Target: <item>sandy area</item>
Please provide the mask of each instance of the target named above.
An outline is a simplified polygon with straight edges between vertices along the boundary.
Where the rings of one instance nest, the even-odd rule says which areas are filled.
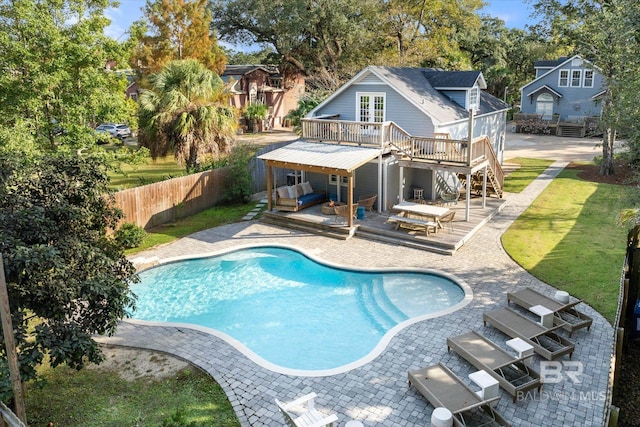
[[[105,361],[99,365],[89,365],[87,369],[96,369],[105,370],[118,373],[122,378],[129,381],[146,377],[152,377],[158,379],[174,376],[179,371],[190,366],[190,364],[182,360],[164,353],[146,350],[125,347],[113,346],[102,346],[102,350],[105,356]]]

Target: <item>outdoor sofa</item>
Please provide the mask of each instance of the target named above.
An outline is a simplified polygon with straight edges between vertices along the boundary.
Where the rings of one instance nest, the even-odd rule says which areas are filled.
[[[326,201],[326,192],[322,191],[314,190],[309,182],[304,182],[296,185],[288,186],[283,186],[276,188],[276,198],[275,209],[282,211],[290,211],[295,212],[316,204],[322,203]]]

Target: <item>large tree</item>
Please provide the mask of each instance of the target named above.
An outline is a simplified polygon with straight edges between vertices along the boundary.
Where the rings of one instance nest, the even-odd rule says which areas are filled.
[[[150,88],[143,91],[140,97],[139,143],[149,148],[153,157],[164,156],[173,151],[179,163],[185,163],[187,171],[199,171],[202,155],[209,154],[215,156],[229,152],[237,129],[237,113],[233,108],[228,106],[222,80],[213,72],[209,70],[195,59],[169,62],[159,73],[149,76]]]
[[[214,0],[212,4],[213,16],[213,26],[219,31],[221,39],[232,43],[247,44],[255,43],[270,46],[280,55],[282,64],[288,64],[311,78],[317,86],[334,88],[340,85],[346,76],[351,76],[358,69],[370,62],[371,53],[376,51],[377,47],[372,37],[380,23],[381,0],[365,0],[356,2],[349,0],[279,0],[267,2],[258,0]]]
[[[52,366],[64,364],[80,370],[86,363],[99,363],[103,357],[92,335],[113,333],[119,321],[133,308],[134,298],[129,288],[130,282],[136,279],[134,266],[125,258],[122,246],[107,232],[115,228],[122,216],[108,195],[108,178],[103,164],[96,159],[66,154],[48,155],[33,161],[14,155],[0,154],[0,251],[3,256],[11,313],[22,379],[27,381],[36,377],[36,367],[47,355]],[[0,348],[0,398],[5,401],[11,396],[5,346],[3,342]]]
[[[216,34],[211,30],[211,13],[207,8],[207,0],[147,0],[146,6],[144,10],[148,25],[138,23],[132,27],[133,35],[137,42],[131,60],[133,67],[140,70],[145,74],[158,72],[172,60],[197,59],[209,69],[220,75],[225,70],[226,58],[223,49],[218,46]]]
[[[122,46],[104,35],[104,29],[109,22],[104,15],[105,8],[110,4],[109,0],[86,1],[82,0],[16,0],[0,2],[0,145],[10,144],[17,140],[22,144],[32,144],[43,149],[58,149],[69,146],[75,149],[93,142],[90,125],[103,120],[126,121],[129,111],[124,95],[126,77],[105,70],[105,63],[110,59],[123,63],[125,58]]]
[[[634,0],[537,0],[533,3],[535,8],[546,19],[540,27],[546,30],[550,40],[559,40],[561,44],[574,46],[576,52],[593,62],[606,79],[606,91],[602,101],[603,156],[600,171],[604,175],[614,174],[614,146],[617,134],[621,131],[628,133],[626,116],[631,115],[637,110],[637,103],[629,103],[628,100],[637,98],[638,69],[640,68],[640,37],[638,33],[640,26],[640,3]],[[630,143],[637,144],[637,140]]]

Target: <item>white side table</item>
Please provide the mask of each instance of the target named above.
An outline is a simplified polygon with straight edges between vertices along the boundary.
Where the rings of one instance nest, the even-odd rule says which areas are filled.
[[[553,327],[553,318],[554,312],[546,307],[540,305],[536,305],[529,308],[531,312],[539,316],[540,316],[540,324],[546,328],[550,328]]]
[[[436,407],[432,413],[430,425],[433,427],[453,427],[453,416],[451,412],[447,409],[443,407]]]
[[[469,374],[469,379],[481,388],[481,390],[475,393],[483,400],[486,400],[494,398],[499,396],[499,384],[497,380],[490,375],[484,370],[482,370]],[[493,407],[497,405],[497,400],[491,403]]]
[[[534,348],[529,344],[520,338],[514,338],[506,341],[507,346],[513,349],[518,354],[518,358],[526,358],[524,361],[525,364],[530,365],[531,363],[531,357],[534,353]]]

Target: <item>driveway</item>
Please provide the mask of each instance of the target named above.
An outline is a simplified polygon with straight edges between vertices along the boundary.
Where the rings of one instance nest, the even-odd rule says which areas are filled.
[[[504,159],[508,162],[508,160],[516,157],[529,158],[540,158],[552,160],[571,161],[591,161],[597,156],[602,155],[601,138],[575,138],[559,137],[551,135],[537,135],[517,133],[512,131],[512,126],[508,123],[506,139]]]

